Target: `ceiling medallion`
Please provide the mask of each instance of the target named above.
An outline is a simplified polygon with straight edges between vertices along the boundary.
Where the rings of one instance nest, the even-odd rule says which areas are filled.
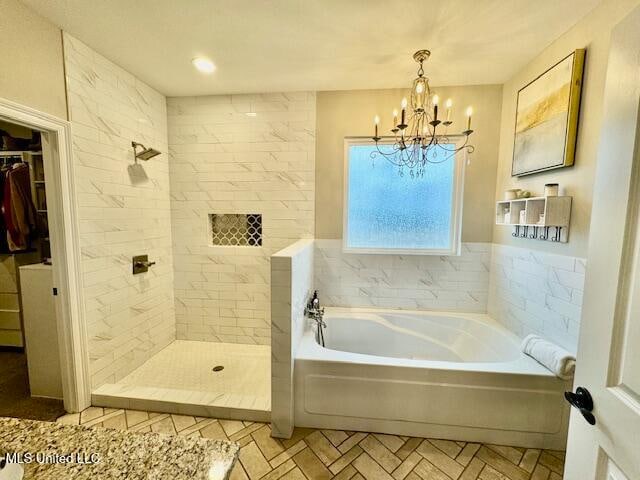
[[[377,114],[374,119],[375,132],[372,138],[376,144],[376,150],[370,155],[374,159],[380,155],[399,168],[399,173],[403,176],[405,168],[409,170],[411,176],[424,176],[425,168],[428,163],[436,164],[445,162],[462,150],[471,153],[475,148],[468,143],[469,137],[473,132],[471,128],[472,106],[466,109],[467,122],[466,129],[459,134],[449,134],[449,128],[453,123],[451,119],[453,103],[451,99],[446,99],[444,116],[439,112],[440,96],[431,93],[428,79],[424,75],[423,64],[431,54],[429,50],[419,50],[412,56],[419,65],[417,76],[413,82],[410,99],[410,109],[407,113],[408,103],[407,98],[402,98],[400,120],[398,116],[398,110],[393,110],[393,127],[390,131],[393,135],[386,137],[379,136],[378,129],[381,120]],[[457,147],[453,137],[462,137],[462,145]]]

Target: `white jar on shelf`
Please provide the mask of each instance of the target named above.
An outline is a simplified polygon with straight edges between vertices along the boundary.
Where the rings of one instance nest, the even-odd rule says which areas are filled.
[[[526,224],[526,212],[525,210],[521,210],[519,213],[519,223],[522,224]]]
[[[509,189],[504,192],[504,199],[507,200],[513,200],[517,198],[518,198],[518,193],[521,189]]]
[[[555,183],[547,183],[549,184],[545,184],[544,191],[544,196],[547,197],[553,197],[558,196],[559,192],[559,184]]]
[[[510,210],[505,210],[504,213],[504,223],[509,224],[510,222]]]

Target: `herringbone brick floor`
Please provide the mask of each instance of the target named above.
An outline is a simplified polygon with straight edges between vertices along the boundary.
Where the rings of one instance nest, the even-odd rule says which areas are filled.
[[[271,438],[269,424],[125,410],[92,407],[79,414],[66,415],[57,420],[63,423],[180,435],[190,435],[235,441],[241,445],[240,457],[231,475],[232,480],[258,479],[315,480],[334,479],[410,480],[562,480],[564,452],[409,437],[335,430],[321,430],[296,428],[292,439],[282,440]]]

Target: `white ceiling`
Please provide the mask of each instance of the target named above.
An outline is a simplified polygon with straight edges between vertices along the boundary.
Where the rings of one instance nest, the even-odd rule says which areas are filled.
[[[431,48],[432,56],[425,69],[433,85],[454,85],[502,83],[598,4],[598,0],[222,0],[22,0],[36,11],[161,92],[169,96],[284,91],[387,88],[408,86],[417,68],[410,56],[419,48]],[[208,56],[217,66],[217,71],[208,77],[193,69],[191,59],[197,55]]]

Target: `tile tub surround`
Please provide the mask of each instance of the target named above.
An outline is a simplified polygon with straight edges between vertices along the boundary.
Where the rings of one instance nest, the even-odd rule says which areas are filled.
[[[248,95],[231,95],[171,98],[167,99],[170,155],[171,200],[174,258],[177,337],[181,339],[257,344],[270,344],[270,256],[301,238],[312,238],[314,230],[315,166],[315,92],[297,92]],[[263,247],[213,247],[209,238],[208,217],[209,213],[259,213],[263,215]],[[255,112],[256,116],[247,116],[246,112]]]
[[[92,388],[119,381],[175,338],[170,201],[165,97],[69,35],[64,33],[65,66],[70,120],[72,124],[73,158],[75,168],[83,278]],[[139,141],[164,153],[147,162],[134,163],[131,140]],[[132,276],[131,257],[146,253],[156,264],[148,273]]]
[[[0,418],[0,441],[3,448],[14,453],[30,453],[34,456],[40,452],[53,455],[97,454],[101,460],[94,464],[46,462],[36,462],[24,464],[25,472],[24,478],[43,480],[71,479],[114,480],[157,478],[179,480],[224,480],[238,457],[239,445],[225,440],[211,440],[194,437],[160,435],[156,433],[139,433],[58,423]]]
[[[521,337],[534,333],[558,344],[570,351],[576,352],[577,346],[582,306],[586,259],[552,254],[529,249],[493,244],[491,262],[490,291],[488,306],[488,314]]]
[[[272,412],[271,417],[273,436],[283,438],[290,438],[293,428],[294,414],[293,395],[293,375],[295,354],[304,333],[307,322],[304,314],[305,306],[313,291],[314,275],[314,240],[301,240],[271,256],[271,336]]]
[[[431,310],[486,313],[487,305],[491,243],[463,243],[461,256],[389,255],[351,254],[342,252],[342,240],[315,240],[315,287],[319,290],[322,304],[329,306],[358,307],[376,307],[421,310]]]
[[[268,346],[177,340],[151,358],[130,374],[116,383],[102,385],[92,393],[92,404],[106,407],[151,410],[173,413],[266,421],[270,419],[271,387],[270,371],[271,353]],[[213,371],[215,366],[223,366],[223,370]]]

